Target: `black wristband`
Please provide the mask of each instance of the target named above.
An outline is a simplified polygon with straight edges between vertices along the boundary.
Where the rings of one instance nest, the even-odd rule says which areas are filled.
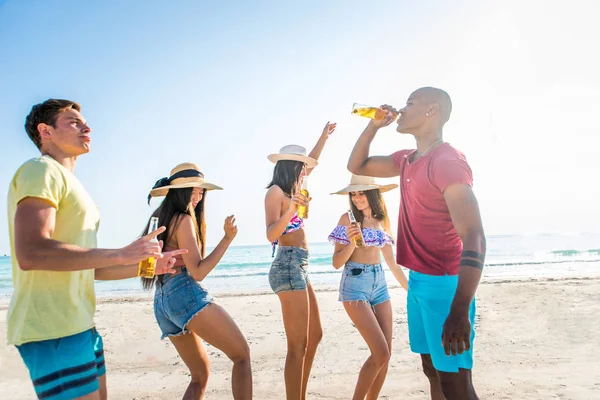
[[[484,265],[483,266],[483,262],[479,261],[472,260],[466,259],[461,259],[460,264],[460,266],[468,266],[476,268],[482,270]]]
[[[474,258],[478,260],[483,261],[485,257],[484,255],[475,251],[468,250],[464,250],[461,255],[461,258]]]

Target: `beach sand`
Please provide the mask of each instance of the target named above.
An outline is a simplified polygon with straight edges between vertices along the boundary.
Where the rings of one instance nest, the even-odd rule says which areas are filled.
[[[478,306],[476,328],[474,382],[481,399],[600,399],[600,370],[596,354],[600,345],[600,278],[582,278],[578,279],[488,282],[481,283],[477,295]],[[96,319],[98,329],[104,338],[108,377],[109,399],[179,399],[185,390],[189,377],[185,366],[168,340],[159,341],[160,333],[154,319],[151,299],[147,298],[116,298],[99,300]],[[274,294],[239,296],[220,296],[217,301],[227,309],[246,336],[251,346],[255,399],[284,399],[283,369],[286,346],[278,299]],[[368,349],[337,300],[337,291],[319,291],[318,296],[324,329],[324,337],[316,356],[308,390],[310,399],[350,399],[360,367],[368,355]],[[428,399],[428,384],[420,368],[420,358],[409,351],[406,320],[405,293],[401,288],[392,288],[391,293],[394,312],[394,342],[388,377],[381,393],[380,399]],[[6,307],[0,311],[0,392],[3,399],[33,399],[34,395],[27,371],[14,346],[6,347]],[[224,354],[209,346],[208,350],[211,361],[211,372],[206,399],[231,399],[230,382],[231,363]]]

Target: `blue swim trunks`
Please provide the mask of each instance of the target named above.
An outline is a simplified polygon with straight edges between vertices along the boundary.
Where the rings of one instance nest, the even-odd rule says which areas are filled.
[[[53,339],[35,342],[31,342],[16,346],[29,371],[38,399],[49,400],[68,400],[84,396],[99,390],[98,378],[106,373],[102,339],[94,327],[81,333],[57,339]]]
[[[472,370],[473,362],[473,342],[476,334],[474,329],[476,307],[474,299],[469,307],[469,319],[471,323],[471,346],[469,351],[465,351],[461,354],[447,356],[442,345],[442,336],[443,326],[450,310],[458,282],[458,275],[437,276],[425,274],[410,270],[409,277],[407,299],[407,311],[410,347],[413,352],[421,354],[430,354],[435,369],[444,372],[458,372],[459,368]]]

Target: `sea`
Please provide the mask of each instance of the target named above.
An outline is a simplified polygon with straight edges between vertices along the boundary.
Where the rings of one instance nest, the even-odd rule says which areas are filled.
[[[575,234],[540,234],[492,235],[487,237],[487,252],[483,280],[498,280],[583,277],[600,276],[600,233],[579,233]],[[270,292],[268,274],[272,260],[270,245],[256,245],[254,246],[231,246],[220,262],[204,281],[205,286],[212,294],[248,294]],[[339,284],[341,271],[333,268],[331,264],[333,247],[330,243],[313,243],[309,245],[310,251],[309,275],[315,289],[335,289]],[[151,292],[142,290],[140,280],[136,278],[117,281],[96,281],[96,292],[98,297],[131,296],[152,296]],[[11,260],[9,256],[0,257],[0,303],[8,302],[12,292]],[[389,286],[398,285],[391,272],[385,267]]]

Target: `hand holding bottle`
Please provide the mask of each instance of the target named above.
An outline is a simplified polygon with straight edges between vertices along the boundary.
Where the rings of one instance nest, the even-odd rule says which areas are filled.
[[[310,199],[308,196],[308,192],[303,193],[302,186],[306,184],[304,183],[306,178],[299,180],[294,189],[291,196],[288,210],[294,213],[298,212],[303,207],[307,207],[309,203]]]
[[[167,229],[165,227],[161,227],[152,231],[146,235],[138,239],[127,246],[120,249],[120,260],[119,264],[124,265],[135,264],[150,257],[161,258],[161,249],[156,237]]]
[[[347,214],[350,222],[349,227],[352,227],[352,237],[351,239],[349,228],[347,228],[347,237],[356,247],[361,248],[365,246],[364,239],[362,233],[362,229],[359,222],[356,219],[351,209],[348,209]]]
[[[399,112],[395,108],[390,105],[383,105],[378,109],[382,111],[378,114],[379,118],[375,118],[370,121],[370,124],[378,129],[389,125],[398,118]]]
[[[158,228],[159,221],[157,217],[151,217],[148,228],[148,234],[139,239],[135,242],[132,245],[139,241],[146,242],[146,246],[150,246],[158,248],[158,252],[154,253],[149,257],[139,260],[138,269],[138,276],[146,278],[153,278],[155,274],[156,260],[161,258],[162,245],[157,238],[159,234],[165,231],[165,227]]]
[[[349,240],[352,245],[356,246],[356,242],[358,238],[362,238],[362,234],[360,226],[360,224],[356,222],[357,223],[350,223],[350,224],[346,226],[346,233]]]

